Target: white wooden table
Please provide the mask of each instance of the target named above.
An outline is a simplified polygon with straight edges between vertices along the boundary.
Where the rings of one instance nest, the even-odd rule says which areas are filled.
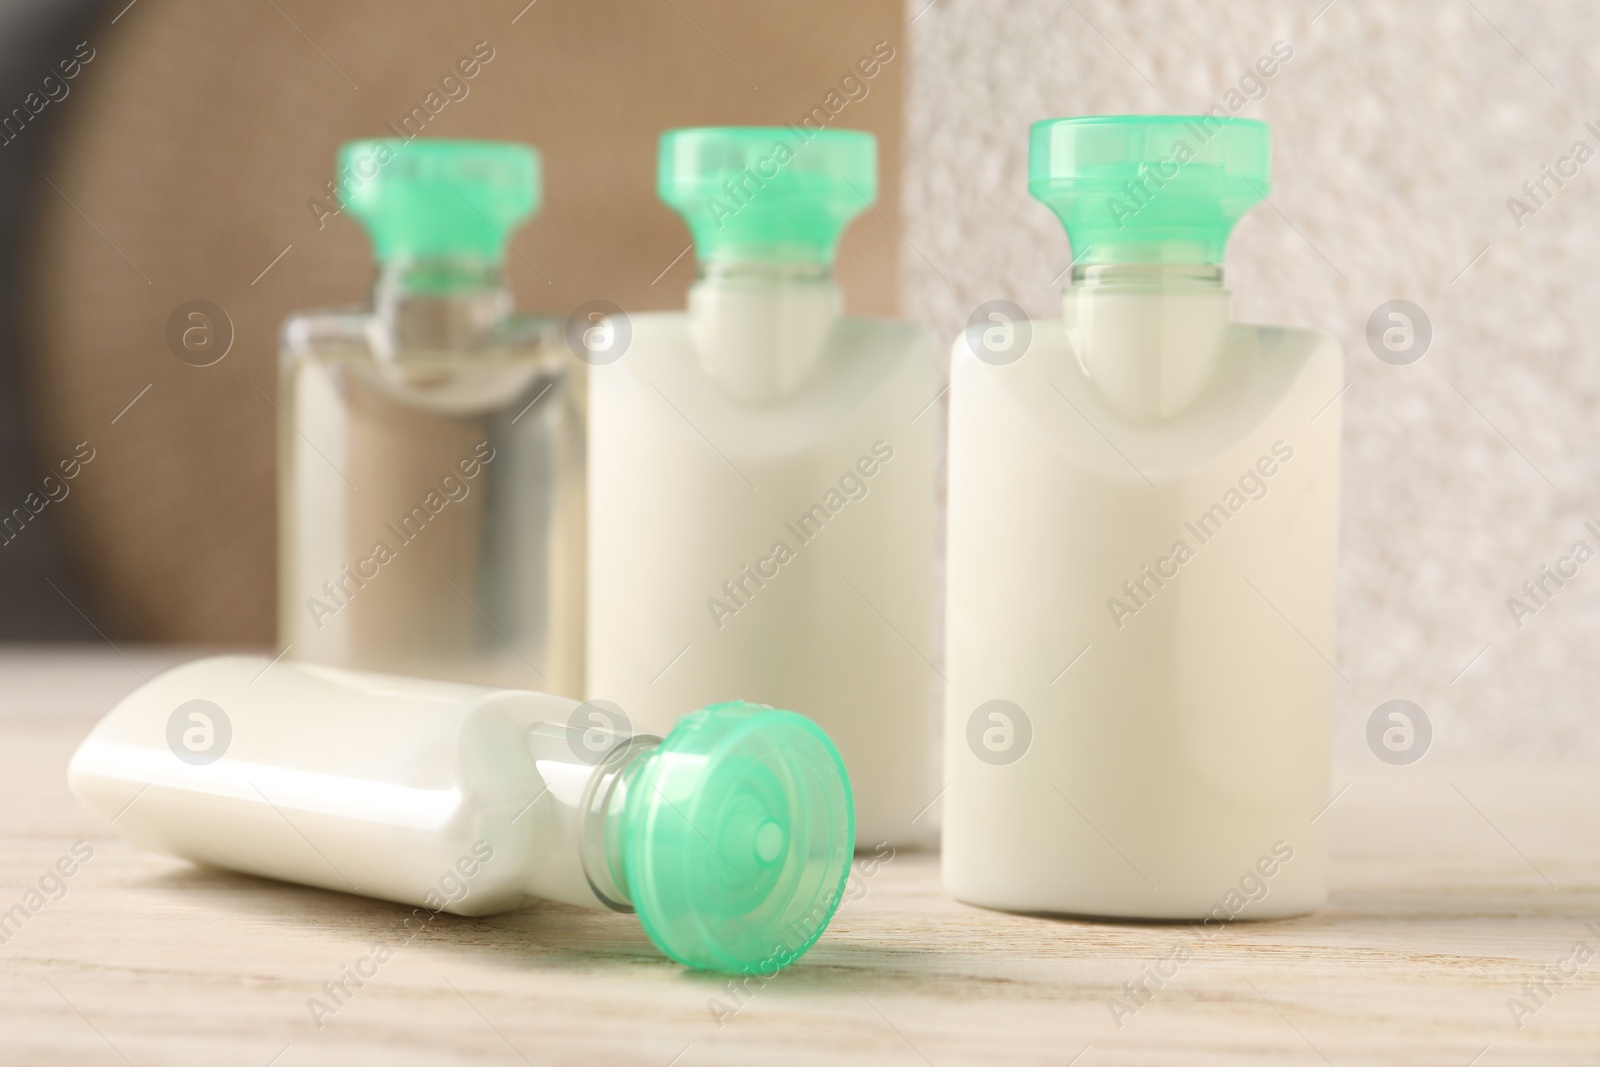
[[[808,957],[740,1002],[728,995],[722,979],[688,972],[658,956],[632,918],[551,905],[478,921],[439,915],[317,1028],[307,1004],[378,939],[396,943],[399,906],[203,869],[131,848],[78,808],[64,784],[64,763],[97,714],[178,653],[0,650],[0,911],[46,882],[45,902],[0,947],[0,1064],[256,1065],[481,1063],[694,1065],[715,1063],[946,1064],[1438,1064],[1444,1067],[1600,1063],[1600,779],[1591,772],[1369,765],[1335,774],[1350,786],[1328,811],[1334,848],[1332,901],[1322,913],[1297,921],[1234,924],[1206,943],[1138,1013],[1116,1024],[1106,1002],[1191,932],[1184,925],[1088,923],[993,913],[955,903],[940,891],[935,855],[902,853],[869,877]],[[47,874],[82,839],[94,853],[58,885]],[[1525,988],[1553,967],[1573,972],[1535,999]],[[1572,949],[1580,941],[1598,955],[1579,962]],[[1532,1009],[1515,1024],[1510,997]]]

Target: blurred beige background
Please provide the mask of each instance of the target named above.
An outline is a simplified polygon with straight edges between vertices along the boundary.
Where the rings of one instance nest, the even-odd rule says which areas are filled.
[[[1600,515],[1596,345],[1588,330],[1600,266],[1600,163],[1585,164],[1517,226],[1506,204],[1581,140],[1599,152],[1600,11],[1572,0],[1523,7],[1503,0],[1403,4],[1042,0],[881,0],[781,6],[710,0],[431,4],[223,5],[191,0],[142,0],[112,24],[113,3],[90,38],[98,53],[65,104],[30,245],[31,409],[46,466],[87,440],[97,451],[60,519],[109,629],[120,638],[269,643],[271,636],[275,328],[289,310],[362,301],[371,270],[365,237],[344,218],[317,229],[307,203],[331,176],[335,145],[397,120],[481,39],[496,51],[469,93],[432,120],[428,135],[525,138],[546,152],[546,210],[517,236],[508,269],[523,307],[559,314],[597,295],[640,309],[679,305],[693,269],[686,231],[652,194],[655,133],[669,124],[768,122],[806,112],[876,39],[892,40],[899,54],[841,122],[876,131],[884,148],[883,215],[865,215],[847,234],[841,271],[855,311],[902,311],[951,338],[979,302],[1002,296],[1049,316],[1071,252],[1056,221],[1025,193],[1026,125],[1049,115],[1205,110],[1238,89],[1244,114],[1274,124],[1275,193],[1237,229],[1227,267],[1239,318],[1327,329],[1346,346],[1345,449],[1337,752],[1367,760],[1361,729],[1374,707],[1393,697],[1417,701],[1434,721],[1436,758],[1588,759],[1600,754],[1592,693],[1600,690],[1600,565],[1585,568],[1519,629],[1506,602],[1570,547]],[[226,307],[238,334],[227,360],[200,370],[174,360],[162,338],[172,308],[198,297]],[[1397,297],[1422,306],[1435,333],[1425,357],[1408,367],[1379,362],[1364,338],[1374,308]],[[1269,80],[1244,80],[1280,40],[1294,52]]]
[[[905,310],[952,337],[980,301],[1006,296],[1038,316],[1059,315],[1056,280],[1071,259],[1061,226],[1026,193],[1026,125],[1040,118],[1069,114],[1203,111],[1217,103],[1279,39],[1295,53],[1238,113],[1273,123],[1275,192],[1237,227],[1226,268],[1238,318],[1328,330],[1345,345],[1350,385],[1342,400],[1345,452],[1338,664],[1336,753],[1367,762],[1363,725],[1378,703],[1397,697],[1418,702],[1434,723],[1434,758],[1592,759],[1599,754],[1600,562],[1588,565],[1518,630],[1505,601],[1581,538],[1600,548],[1583,523],[1600,517],[1600,346],[1594,312],[1600,280],[1600,162],[1589,162],[1518,229],[1505,202],[1581,139],[1600,152],[1600,8],[1574,0],[1527,5],[1493,0],[1188,3],[1180,0],[1014,0],[1003,7],[977,0],[909,0],[911,63],[906,160]],[[1376,359],[1363,334],[1374,308],[1397,297],[1422,306],[1435,335],[1420,363],[1394,367]]]
[[[63,127],[41,184],[28,298],[34,358],[29,368],[44,466],[87,442],[94,455],[61,510],[64,531],[111,634],[136,640],[273,643],[276,331],[289,311],[365,302],[372,270],[367,237],[350,218],[317,220],[341,141],[386,134],[467,55],[488,56],[480,71],[427,119],[423,136],[526,140],[544,153],[544,211],[514,235],[506,269],[522,307],[563,317],[583,301],[603,297],[635,310],[681,306],[695,267],[686,227],[655,196],[656,137],[673,125],[798,123],[879,40],[903,45],[901,8],[894,0],[755,6],[733,0],[392,2],[220,4],[205,0],[145,0],[135,6],[113,1],[87,36],[95,55],[61,111]],[[883,313],[897,308],[898,158],[903,60],[889,63],[833,121],[877,134],[884,171],[879,208],[849,230],[838,270],[855,310]],[[200,298],[226,310],[237,338],[222,362],[198,369],[175,358],[164,337],[173,309]]]

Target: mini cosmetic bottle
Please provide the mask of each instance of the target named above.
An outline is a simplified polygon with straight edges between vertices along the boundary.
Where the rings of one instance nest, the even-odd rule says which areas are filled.
[[[136,844],[214,866],[412,905],[404,931],[442,912],[473,916],[497,913],[540,899],[637,914],[649,937],[668,956],[694,968],[770,975],[805,952],[826,927],[841,898],[853,851],[850,786],[837,752],[823,732],[801,715],[735,702],[685,715],[666,739],[625,733],[598,708],[551,694],[489,688],[231,655],[197,661],[167,672],[128,695],[96,726],[71,760],[67,779],[78,801]]]
[[[502,268],[510,233],[539,207],[538,155],[522,144],[422,140],[350,142],[339,153],[342,205],[366,226],[379,264],[370,310],[293,315],[283,327],[280,395],[279,634],[291,660],[581,695],[583,660],[583,368],[562,343],[559,320],[514,314]]]
[[[790,708],[813,719],[836,740],[854,784],[862,842],[910,842],[929,824],[915,821],[933,798],[930,709],[937,679],[932,667],[936,413],[928,410],[942,388],[937,346],[928,331],[906,322],[846,316],[831,269],[841,230],[872,203],[876,188],[876,141],[864,132],[793,128],[690,128],[664,134],[659,152],[658,193],[688,222],[700,264],[685,312],[632,315],[625,352],[590,371],[589,696],[607,698],[651,729],[664,730],[682,709],[734,696]]]
[[[973,327],[954,345],[950,433],[946,755],[943,881],[957,899],[994,908],[1097,916],[1215,921],[1293,916],[1325,900],[1325,826],[1334,645],[1342,356],[1337,341],[1320,332],[1234,323],[1221,275],[1225,244],[1236,221],[1270,192],[1270,133],[1263,123],[1237,119],[1145,117],[1052,119],[1031,128],[1030,191],[1062,220],[1075,262],[1059,320],[993,321]]]

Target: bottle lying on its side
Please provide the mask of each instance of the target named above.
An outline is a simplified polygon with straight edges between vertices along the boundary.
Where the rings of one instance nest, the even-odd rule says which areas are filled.
[[[715,705],[683,717],[665,739],[629,733],[616,710],[547,694],[364,673],[243,656],[199,660],[163,674],[125,697],[93,730],[70,762],[68,782],[82,804],[136,844],[224,868],[465,915],[495,914],[540,899],[635,913],[661,951],[692,968],[768,974],[798,958],[817,940],[840,902],[855,843],[852,796],[842,763],[828,736],[801,715],[742,703]]]

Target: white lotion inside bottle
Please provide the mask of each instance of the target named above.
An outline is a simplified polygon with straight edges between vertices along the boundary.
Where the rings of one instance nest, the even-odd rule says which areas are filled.
[[[1213,265],[1152,263],[1148,264],[1111,264],[1074,267],[1072,284],[1062,295],[1063,323],[1085,377],[1095,384],[1110,408],[1129,420],[1146,423],[1169,419],[1188,407],[1204,388],[1216,366],[1231,320],[1230,293],[1221,286],[1221,268]]]
[[[81,803],[135,843],[209,865],[468,916],[497,913],[541,899],[638,914],[649,936],[667,955],[692,966],[731,971],[770,970],[798,958],[821,933],[838,900],[854,844],[849,789],[838,754],[821,730],[797,714],[733,702],[686,715],[666,739],[629,734],[627,719],[614,709],[546,694],[366,673],[233,655],[197,661],[163,674],[125,697],[93,730],[70,761],[68,782]]]
[[[770,406],[793,394],[809,380],[826,349],[828,336],[842,314],[842,298],[826,264],[742,262],[714,262],[706,264],[688,294],[688,325],[700,366],[737,401],[753,406]]]

